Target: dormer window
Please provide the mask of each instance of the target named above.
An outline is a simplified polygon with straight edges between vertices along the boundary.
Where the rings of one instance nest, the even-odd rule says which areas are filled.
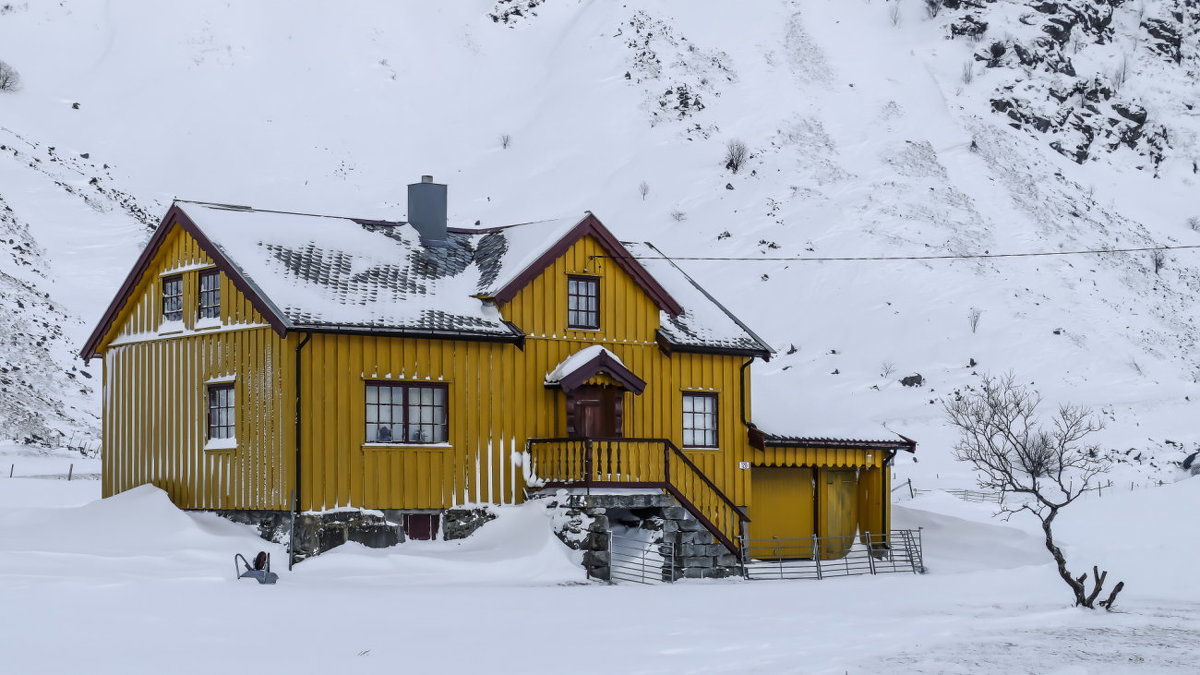
[[[198,317],[202,319],[209,318],[220,318],[220,272],[214,269],[201,271],[199,275],[199,290]]]
[[[577,329],[599,329],[599,279],[594,277],[570,276],[568,280],[568,328]]]
[[[162,319],[167,322],[182,321],[183,315],[183,282],[182,275],[172,275],[162,278]]]

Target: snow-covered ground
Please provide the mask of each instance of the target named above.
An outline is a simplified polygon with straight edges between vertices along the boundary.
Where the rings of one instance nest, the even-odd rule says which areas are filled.
[[[147,486],[98,502],[98,481],[0,477],[0,588],[4,588],[0,640],[6,673],[375,672],[456,673],[560,670],[575,673],[1184,673],[1195,672],[1200,619],[1200,576],[1193,573],[1200,546],[1190,521],[1200,494],[1200,478],[1147,490],[1113,492],[1081,502],[1064,516],[1060,531],[1070,561],[1080,572],[1096,562],[1127,585],[1113,614],[1073,608],[1030,521],[995,521],[988,507],[933,493],[896,506],[896,526],[923,528],[928,574],[838,578],[822,581],[687,581],[668,586],[608,585],[586,581],[575,554],[551,536],[546,515],[537,504],[501,509],[500,517],[463,542],[411,542],[383,551],[348,544],[287,571],[281,547],[264,543],[249,529],[208,514],[180,512],[158,489]],[[271,551],[281,580],[273,587],[235,578],[232,555]]]
[[[199,0],[34,0],[0,3],[0,58],[21,72],[22,89],[0,95],[0,437],[30,444],[0,450],[0,670],[15,672],[207,672],[235,669],[443,672],[541,670],[549,665],[574,672],[1194,672],[1199,632],[1195,521],[1200,488],[1172,465],[1200,447],[1200,279],[1196,249],[1170,251],[1158,271],[1147,253],[986,260],[814,262],[770,258],[996,253],[1200,244],[1199,114],[1195,108],[1200,41],[1194,2],[995,1],[926,16],[922,2],[824,0],[711,3],[670,0],[636,3],[520,0],[212,3]],[[1073,610],[1028,522],[995,523],[986,508],[931,494],[901,505],[896,525],[924,526],[931,574],[805,582],[688,583],[658,588],[589,585],[528,509],[507,515],[464,546],[412,543],[387,553],[348,547],[303,564],[274,587],[232,581],[231,554],[265,547],[241,527],[177,510],[148,488],[99,504],[96,460],[32,452],[34,445],[95,445],[99,372],[72,359],[173,196],[358,217],[404,218],[404,185],[426,172],[449,184],[451,224],[484,226],[594,212],[624,240],[651,240],[671,256],[737,258],[679,263],[780,352],[755,368],[754,419],[771,432],[882,437],[894,430],[919,440],[918,463],[903,453],[895,477],[919,487],[972,488],[972,475],[953,460],[940,400],[978,382],[978,374],[1012,372],[1047,398],[1093,406],[1108,426],[1097,438],[1116,460],[1114,490],[1090,497],[1063,518],[1062,535],[1078,571],[1100,562],[1129,585],[1114,616]],[[1077,75],[1012,60],[1045,34],[1051,8],[1066,21],[1083,5],[1114,16],[1074,30],[1064,48]],[[1077,163],[1049,146],[1080,141],[1074,121],[1129,131],[1116,106],[1148,115],[1141,140]],[[951,24],[971,12],[988,25],[979,39],[949,38]],[[723,167],[727,141],[745,141],[750,159],[737,174]],[[1022,114],[1054,117],[1047,134],[998,111],[996,100]],[[1164,58],[1159,37],[1176,12],[1180,58]],[[1157,127],[1169,130],[1160,166],[1150,166],[1146,144]],[[1095,99],[1120,68],[1126,72],[1113,99]],[[900,378],[920,373],[922,386],[903,387]]]

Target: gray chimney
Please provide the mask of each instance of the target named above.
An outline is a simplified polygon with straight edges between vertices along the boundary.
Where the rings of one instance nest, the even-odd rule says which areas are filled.
[[[424,241],[444,241],[447,237],[447,185],[433,183],[433,177],[429,175],[422,175],[421,182],[408,185],[408,221],[418,232]]]

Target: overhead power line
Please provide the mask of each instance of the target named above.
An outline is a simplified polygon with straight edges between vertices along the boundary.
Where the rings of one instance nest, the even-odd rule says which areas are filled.
[[[917,255],[893,256],[762,256],[754,257],[708,256],[592,256],[596,258],[622,258],[638,260],[713,261],[738,261],[757,262],[766,261],[789,262],[833,262],[954,260],[1043,257],[1083,255],[1200,249],[1200,245],[1176,245],[1127,248],[1090,249],[1082,250],[1004,253]]]

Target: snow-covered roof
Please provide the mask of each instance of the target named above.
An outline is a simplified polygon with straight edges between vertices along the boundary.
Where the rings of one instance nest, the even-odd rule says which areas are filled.
[[[493,254],[504,246],[480,246],[481,241],[496,235],[449,233],[444,243],[424,244],[415,229],[401,224],[187,203],[180,208],[235,268],[284,316],[291,327],[391,329],[405,329],[458,334],[509,336],[515,334],[494,306],[475,297],[486,282],[496,277],[504,257]]]
[[[629,390],[640,395],[646,386],[645,381],[629,370],[616,354],[599,345],[590,345],[568,356],[548,374],[545,381],[547,386],[558,386],[567,391],[573,390],[597,374],[605,374],[617,380]]]
[[[651,243],[622,242],[638,262],[685,308],[682,314],[672,316],[666,312],[660,312],[660,330],[672,345],[721,349],[769,354],[773,351],[767,344],[689,276],[673,261]]]
[[[614,353],[600,345],[590,345],[568,356],[547,375],[545,380],[547,384],[559,384],[563,379],[572,374],[591,361],[604,354],[620,365],[624,365],[620,358]]]
[[[506,322],[498,308],[572,241],[587,234],[599,237],[616,260],[655,300],[661,310],[662,337],[670,348],[735,351],[767,355],[770,349],[669,260],[638,260],[644,255],[661,258],[663,254],[648,244],[630,245],[627,253],[592,214],[485,229],[449,229],[445,241],[425,242],[414,228],[403,223],[295,213],[208,203],[177,201],[163,223],[181,222],[229,273],[241,290],[247,293],[277,330],[371,331],[508,340],[520,340],[520,329]],[[166,231],[159,230],[84,351],[90,356],[138,274]]]

